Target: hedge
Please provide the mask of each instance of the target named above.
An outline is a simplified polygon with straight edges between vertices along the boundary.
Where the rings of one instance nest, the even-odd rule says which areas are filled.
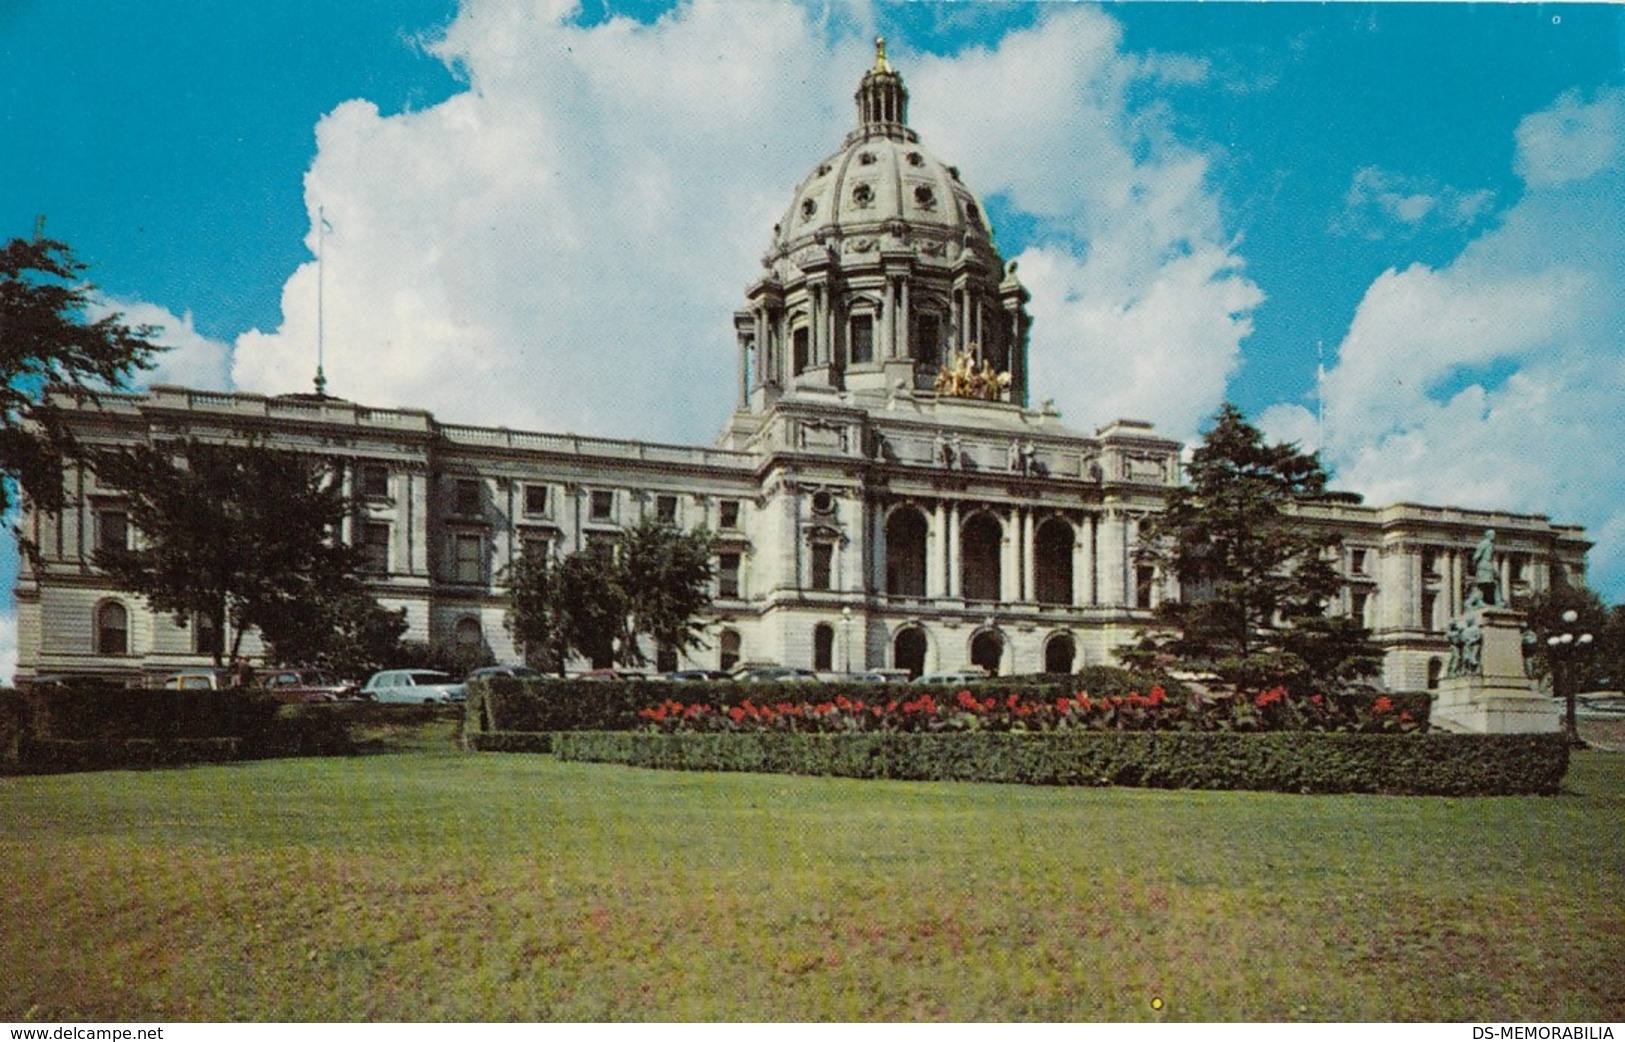
[[[1124,732],[1034,733],[984,732],[949,734],[886,732],[819,734],[770,732],[726,733],[575,732],[554,734],[551,750],[562,759],[680,770],[738,771],[894,779],[1062,785],[1118,785],[1161,788],[1234,789],[1304,793],[1376,793],[1418,795],[1548,795],[1558,792],[1570,753],[1563,735],[1358,734],[1323,732]]]
[[[0,690],[0,773],[17,773],[141,767],[262,757],[345,753],[354,748],[349,735],[350,705],[283,706],[255,694],[238,691],[186,691],[131,689],[109,685],[74,689]]]

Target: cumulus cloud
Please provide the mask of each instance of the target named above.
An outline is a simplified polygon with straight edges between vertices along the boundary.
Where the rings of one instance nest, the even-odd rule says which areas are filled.
[[[1515,170],[1525,179],[1525,196],[1448,264],[1387,271],[1368,288],[1324,383],[1325,456],[1337,468],[1338,484],[1380,501],[1408,500],[1545,513],[1561,502],[1574,511],[1553,520],[1584,523],[1598,544],[1591,558],[1594,585],[1605,586],[1625,580],[1625,552],[1616,536],[1625,529],[1625,459],[1617,451],[1619,431],[1625,428],[1625,362],[1620,342],[1625,316],[1625,90],[1607,89],[1588,100],[1569,95],[1520,122]],[[1273,437],[1301,437],[1316,430],[1313,415],[1298,406],[1276,406],[1260,418]]]
[[[206,390],[230,390],[231,347],[229,343],[205,336],[196,330],[191,312],[179,317],[162,306],[146,302],[109,300],[92,311],[92,318],[99,318],[110,312],[119,312],[128,325],[156,327],[158,331],[150,340],[167,349],[155,357],[155,368],[136,374],[133,383],[137,386],[156,384],[176,384]]]
[[[792,5],[703,2],[680,6],[648,26],[617,18],[589,28],[573,23],[574,5],[469,0],[432,50],[464,75],[469,89],[430,109],[384,117],[367,101],[345,103],[322,120],[305,192],[313,223],[319,205],[333,224],[323,243],[324,340],[331,392],[372,403],[426,406],[446,420],[686,440],[709,437],[734,404],[732,317],[793,187],[853,126],[851,91],[872,58],[870,16],[861,5],[828,13]],[[1096,10],[1049,11],[1035,27],[1008,34],[994,47],[942,58],[892,51],[912,91],[912,121],[931,150],[961,167],[971,187],[1035,218],[1039,231],[1021,269],[1033,286],[1035,385],[1082,425],[1130,413],[1187,434],[1217,403],[1260,295],[1221,228],[1202,157],[1177,145],[1154,110],[1134,110],[1126,97],[1136,79],[1187,83],[1205,74],[1199,61],[1123,55],[1117,24]],[[316,338],[317,265],[308,262],[285,283],[281,327],[239,337],[232,377],[241,388],[271,392],[304,389]],[[1194,368],[1214,378],[1172,397],[1157,368]]]
[[[1409,233],[1433,226],[1469,227],[1487,213],[1494,201],[1494,193],[1488,190],[1464,191],[1368,165],[1356,172],[1346,193],[1344,210],[1333,223],[1333,231],[1378,239],[1397,233]]]

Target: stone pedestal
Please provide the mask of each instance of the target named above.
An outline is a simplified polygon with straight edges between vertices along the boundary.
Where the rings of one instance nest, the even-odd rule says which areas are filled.
[[[1475,612],[1482,635],[1478,672],[1443,677],[1431,715],[1434,728],[1465,733],[1505,734],[1510,733],[1556,733],[1562,729],[1561,705],[1555,699],[1536,691],[1524,670],[1521,622],[1522,614],[1504,608],[1486,607]]]

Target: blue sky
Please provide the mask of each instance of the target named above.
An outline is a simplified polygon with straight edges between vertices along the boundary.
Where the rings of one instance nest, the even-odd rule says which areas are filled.
[[[686,5],[447,0],[120,3],[0,0],[0,236],[28,235],[38,215],[87,262],[110,306],[163,325],[174,348],[155,380],[274,393],[308,389],[315,345],[314,213],[327,212],[325,336],[331,391],[369,404],[429,406],[444,420],[707,442],[727,416],[731,318],[792,188],[852,125],[851,94],[880,32],[912,92],[911,120],[929,149],[961,167],[1033,292],[1035,398],[1051,397],[1080,430],[1129,414],[1186,438],[1229,396],[1275,435],[1321,446],[1341,485],[1380,500],[1418,500],[1546,513],[1591,529],[1593,584],[1612,600],[1625,600],[1625,466],[1615,448],[1625,409],[1625,10],[1609,5],[835,3],[806,6],[751,0]],[[1325,365],[1324,406],[1317,399],[1317,349]]]

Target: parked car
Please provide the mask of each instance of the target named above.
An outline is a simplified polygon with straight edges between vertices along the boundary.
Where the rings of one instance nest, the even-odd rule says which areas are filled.
[[[732,679],[730,674],[721,670],[690,669],[674,671],[663,675],[662,679],[677,682],[703,682],[726,681]]]
[[[741,682],[768,682],[772,683],[819,682],[819,677],[814,671],[799,667],[767,665],[742,666],[732,674],[732,679]]]
[[[258,684],[272,699],[285,704],[313,704],[334,702],[358,697],[357,686],[352,682],[343,680],[322,669],[279,669],[262,675]]]
[[[231,677],[223,671],[211,669],[184,670],[166,677],[157,685],[166,690],[224,690],[232,686]]]
[[[465,678],[464,683],[480,678],[501,677],[512,677],[522,679],[544,679],[546,675],[531,667],[523,665],[493,665],[475,669]]]
[[[986,681],[990,678],[985,672],[977,671],[955,671],[924,674],[914,680],[914,684],[939,685],[960,685],[977,683]]]
[[[448,674],[439,671],[418,669],[395,669],[381,671],[372,675],[361,690],[363,696],[381,703],[406,704],[433,704],[465,701],[467,688]]]
[[[578,675],[577,679],[597,681],[625,681],[646,679],[646,675],[642,673],[608,668],[600,668],[587,671]]]

